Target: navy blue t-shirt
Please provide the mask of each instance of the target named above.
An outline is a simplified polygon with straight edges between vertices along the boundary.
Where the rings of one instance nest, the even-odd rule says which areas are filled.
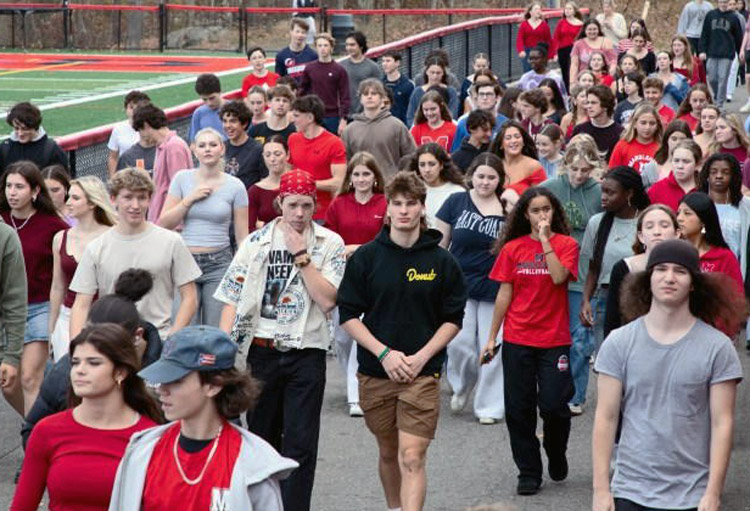
[[[437,218],[452,226],[452,230],[450,251],[456,258],[464,274],[467,284],[469,298],[480,301],[495,301],[499,288],[499,283],[487,278],[496,258],[491,252],[492,246],[499,234],[505,221],[505,217],[495,215],[485,216],[478,210],[467,191],[451,194],[437,213]]]

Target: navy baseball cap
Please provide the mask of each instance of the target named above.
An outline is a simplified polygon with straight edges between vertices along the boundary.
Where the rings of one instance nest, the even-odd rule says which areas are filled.
[[[171,335],[166,341],[159,359],[138,373],[141,378],[153,384],[163,384],[177,381],[193,371],[206,371],[230,369],[234,366],[237,346],[226,333],[219,329],[211,326],[188,326]]]

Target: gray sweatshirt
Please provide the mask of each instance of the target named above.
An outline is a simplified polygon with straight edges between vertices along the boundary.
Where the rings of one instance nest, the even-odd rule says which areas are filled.
[[[361,112],[361,108],[358,92],[359,84],[367,78],[373,78],[378,80],[382,80],[382,74],[380,69],[374,61],[368,58],[358,63],[354,63],[350,58],[346,58],[338,62],[345,68],[349,79],[351,104],[350,111],[350,116]]]
[[[15,230],[0,220],[0,330],[4,332],[6,343],[0,342],[0,362],[5,363],[14,367],[19,367],[21,353],[23,346],[27,309],[27,283],[25,267],[21,244]]]
[[[701,35],[703,24],[706,14],[713,9],[712,4],[707,1],[700,3],[694,1],[690,1],[685,5],[679,18],[677,32],[679,34],[683,34],[687,37],[692,38],[699,38]]]
[[[279,480],[286,478],[298,466],[297,462],[281,456],[267,443],[257,436],[241,428],[230,424],[242,435],[242,443],[238,457],[235,463],[228,492],[222,496],[224,506],[220,509],[250,511],[283,511],[283,507],[279,485]],[[140,511],[147,470],[154,448],[166,430],[175,424],[172,423],[144,430],[133,435],[118,468],[108,511]],[[174,508],[191,509],[189,503],[176,501]]]

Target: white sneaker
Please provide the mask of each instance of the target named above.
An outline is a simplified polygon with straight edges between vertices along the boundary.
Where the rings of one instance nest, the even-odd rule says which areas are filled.
[[[572,416],[578,416],[582,415],[583,411],[582,406],[579,404],[569,404],[569,408]]]
[[[358,403],[350,403],[349,406],[349,413],[350,417],[363,417],[364,414],[363,411]]]
[[[480,417],[478,420],[481,425],[493,425],[497,423],[498,419],[493,418],[489,417]]]
[[[748,102],[744,105],[741,107],[739,111],[742,113],[750,113],[750,100],[748,100]]]
[[[464,408],[466,404],[467,400],[467,394],[455,394],[451,397],[450,406],[453,413],[460,413]]]

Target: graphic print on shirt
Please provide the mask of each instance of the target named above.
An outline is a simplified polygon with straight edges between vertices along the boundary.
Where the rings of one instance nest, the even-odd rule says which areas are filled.
[[[627,166],[631,167],[639,172],[642,166],[653,161],[653,157],[646,154],[639,154],[634,156],[628,161]]]
[[[265,288],[262,300],[261,309],[261,317],[266,319],[273,320],[277,320],[277,307],[279,303],[282,291],[287,287],[287,283],[293,266],[293,256],[285,248],[270,250],[268,257],[268,264]]]
[[[449,137],[445,135],[440,135],[434,138],[429,135],[423,135],[420,137],[420,141],[418,145],[424,145],[430,143],[436,143],[446,150],[449,150],[448,145],[449,141]]]
[[[229,493],[229,488],[217,488],[215,487],[211,489],[211,502],[209,511],[230,511],[227,500]]]
[[[563,203],[562,207],[569,222],[570,226],[573,230],[584,230],[587,222],[586,217],[580,207],[579,204],[572,200]]]
[[[499,217],[485,217],[475,212],[468,210],[463,210],[455,223],[454,230],[465,229],[483,234],[492,238],[497,238],[499,233],[500,228],[503,223]]]
[[[543,253],[535,253],[533,261],[519,261],[516,265],[517,273],[520,275],[549,275],[546,259]]]
[[[240,164],[236,157],[233,156],[225,162],[225,169],[226,173],[232,176],[236,177],[240,169]]]

